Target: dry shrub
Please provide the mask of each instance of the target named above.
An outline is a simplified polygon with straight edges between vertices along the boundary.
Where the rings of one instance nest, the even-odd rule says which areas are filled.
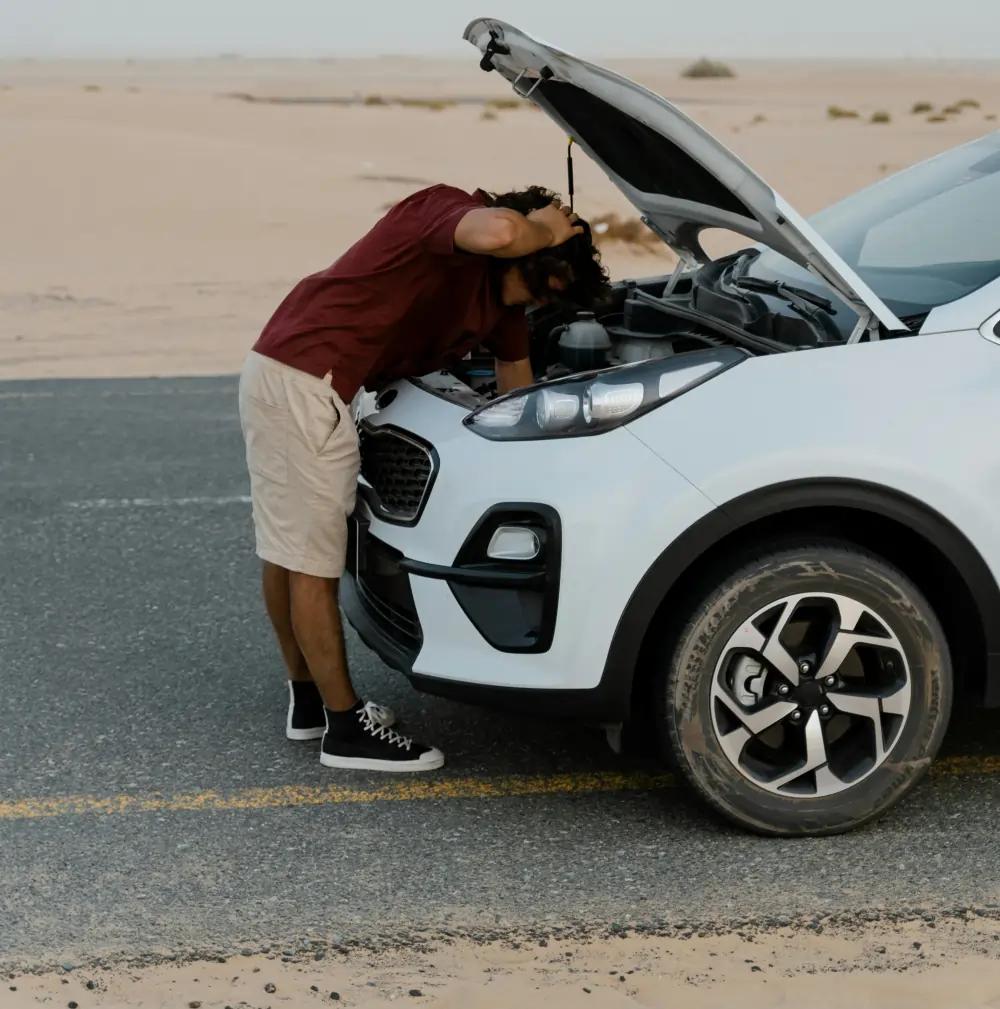
[[[522,100],[514,98],[496,99],[487,102],[487,108],[499,111],[502,110],[511,110],[520,108],[524,104]]]
[[[978,109],[981,107],[981,103],[975,99],[964,98],[955,103],[956,107]]]
[[[656,235],[637,217],[622,218],[617,213],[611,212],[590,218],[591,229],[595,243],[599,245],[612,241],[616,241],[647,251],[653,250],[661,244]]]
[[[830,105],[827,110],[827,116],[831,119],[845,119],[850,118],[854,119],[859,118],[859,113],[855,110],[847,109],[837,105]]]
[[[454,105],[455,101],[445,100],[414,98],[400,98],[395,101],[401,106],[408,108],[421,108],[436,111],[440,111]]]
[[[952,104],[942,109],[942,113],[947,116],[950,115],[959,115],[963,110],[963,106],[956,104]]]
[[[499,118],[497,112],[488,107],[483,109],[480,118],[483,120],[496,120]]]
[[[873,113],[869,121],[874,124],[887,124],[891,122],[891,115],[886,111],[880,110]]]
[[[364,97],[363,104],[367,106],[386,106],[388,103],[384,97],[378,94],[369,94]]]
[[[911,111],[911,114],[918,114],[929,113],[933,111],[934,107],[932,103],[924,101],[920,101],[913,104]]]
[[[753,118],[751,121],[751,125],[756,125],[767,121],[766,116],[758,113]]]
[[[736,76],[734,72],[727,64],[703,57],[690,65],[682,71],[681,76],[687,78],[731,78]]]
[[[948,120],[947,116],[942,114],[935,114],[927,117],[927,122],[934,123],[947,122]]]
[[[94,93],[99,92],[102,90],[101,86],[94,84],[88,84],[83,86],[83,90],[86,92],[90,92]]]
[[[997,119],[997,115],[992,113],[988,113],[983,117],[988,121],[994,121]]]

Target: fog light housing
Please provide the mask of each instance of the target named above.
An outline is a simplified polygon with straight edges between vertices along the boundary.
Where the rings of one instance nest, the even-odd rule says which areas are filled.
[[[536,531],[530,527],[501,525],[494,531],[487,548],[487,557],[496,560],[505,560],[528,561],[537,557],[541,549],[540,539]]]

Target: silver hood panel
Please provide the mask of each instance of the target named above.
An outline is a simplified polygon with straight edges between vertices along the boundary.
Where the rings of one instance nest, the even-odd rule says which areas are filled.
[[[485,17],[469,24],[464,35],[520,94],[539,105],[605,172],[660,236],[678,253],[703,262],[706,258],[697,236],[708,226],[728,229],[771,248],[820,277],[863,317],[873,316],[890,330],[906,330],[906,326],[860,277],[791,206],[723,144],[662,97],[628,79],[534,39],[505,22]]]

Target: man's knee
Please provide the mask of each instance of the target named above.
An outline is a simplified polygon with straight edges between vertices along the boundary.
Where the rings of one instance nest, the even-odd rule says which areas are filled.
[[[288,571],[289,585],[293,592],[316,593],[332,591],[336,593],[339,583],[339,579],[314,575],[295,571]]]

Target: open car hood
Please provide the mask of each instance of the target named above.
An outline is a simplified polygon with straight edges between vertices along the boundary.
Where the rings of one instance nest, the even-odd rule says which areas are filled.
[[[876,319],[891,331],[908,329],[881,299],[794,209],[731,151],[665,99],[626,78],[536,40],[507,23],[483,17],[470,23],[463,36],[481,51],[483,69],[494,69],[511,82],[516,92],[536,103],[596,162],[639,211],[648,225],[682,257],[705,263],[708,259],[698,239],[703,228],[725,228],[768,246],[821,278],[855,309],[862,321]]]

